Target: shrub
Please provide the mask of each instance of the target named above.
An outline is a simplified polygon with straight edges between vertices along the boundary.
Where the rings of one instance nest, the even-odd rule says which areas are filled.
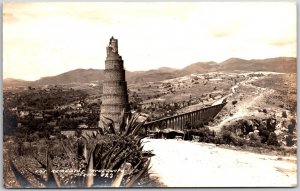
[[[269,137],[270,133],[268,130],[264,129],[260,130],[259,134],[261,138],[261,143],[266,143]]]
[[[204,127],[204,125],[203,121],[199,120],[198,121],[197,120],[193,126],[194,128],[199,129]]]
[[[195,136],[199,137],[199,142],[204,142],[211,143],[215,142],[214,139],[215,135],[216,135],[215,131],[211,130],[207,127],[204,127],[204,128],[188,130],[185,131],[185,140],[192,140],[192,137]]]
[[[254,133],[250,133],[249,135],[250,141],[261,142],[261,140],[260,136]]]
[[[289,146],[289,147],[294,145],[293,137],[290,135],[289,134],[286,138],[286,145]]]
[[[223,130],[222,132],[221,130],[221,135],[222,143],[225,144],[235,144],[236,141],[234,136],[233,133],[227,130]]]
[[[292,123],[288,125],[288,132],[289,134],[293,134],[295,127],[296,126]]]
[[[244,120],[243,123],[243,127],[245,134],[249,134],[249,133],[254,131],[254,125],[252,120]]]
[[[246,144],[246,140],[244,138],[236,137],[235,136],[235,141],[234,145],[237,146],[244,146]]]
[[[266,124],[267,122],[267,130],[271,132],[274,132],[276,128],[276,124],[277,122],[275,121],[277,120],[271,117],[269,119],[268,117]]]
[[[214,137],[214,143],[217,144],[224,144],[223,141],[222,137],[218,135]]]
[[[287,112],[285,111],[282,112],[282,117],[285,118],[287,118]]]
[[[279,145],[276,134],[273,132],[271,132],[269,136],[267,141],[267,145],[270,145],[279,146]]]
[[[243,135],[247,135],[249,132],[253,132],[254,130],[254,125],[252,120],[241,119],[228,126],[224,126],[223,129],[226,130],[233,132],[235,134],[239,135],[239,136]]]
[[[206,136],[208,137],[204,137],[202,142],[209,143],[214,143],[215,141],[214,142],[215,138],[212,136]],[[201,141],[200,140],[200,142],[201,142]]]
[[[254,147],[262,147],[263,145],[261,142],[257,141],[249,141],[248,145]]]
[[[237,101],[235,99],[233,102],[232,100],[232,105],[236,105],[237,103]]]

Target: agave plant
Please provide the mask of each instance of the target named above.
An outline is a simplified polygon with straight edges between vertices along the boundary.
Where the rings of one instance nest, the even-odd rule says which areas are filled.
[[[71,143],[65,144],[61,143],[65,155],[72,156],[77,156],[77,169],[79,169],[80,174],[67,174],[64,176],[56,174],[53,162],[50,157],[51,153],[47,149],[46,162],[44,163],[36,157],[34,158],[47,173],[46,180],[43,176],[29,170],[33,177],[46,187],[50,188],[57,187],[110,187],[131,187],[141,180],[145,174],[147,174],[150,168],[150,157],[154,155],[150,152],[144,152],[142,142],[143,137],[138,134],[139,130],[141,130],[147,118],[139,114],[134,114],[129,121],[124,115],[123,111],[120,120],[119,127],[115,127],[113,120],[106,118],[110,123],[106,124],[102,131],[89,135],[80,136],[77,142],[77,150],[74,150]],[[33,187],[31,183],[24,177],[16,167],[12,161],[10,161],[11,168],[15,176],[21,187]],[[105,142],[101,141],[105,137],[111,141]]]
[[[137,134],[143,127],[148,117],[144,115],[139,113],[134,113],[129,120],[129,116],[126,116],[124,110],[121,113],[119,120],[118,126],[116,128],[114,121],[111,119],[107,117],[103,116],[104,119],[101,120],[104,125],[103,130],[102,128],[103,134],[113,134],[126,136],[130,136],[137,135]],[[107,122],[104,120],[105,119],[109,122]]]
[[[47,178],[45,179],[40,175],[28,169],[26,169],[29,173],[33,175],[43,186],[50,188],[61,187],[61,183],[59,182],[57,174],[53,173],[52,169],[53,169],[51,160],[47,150],[46,160],[46,164],[42,162],[37,158],[35,157],[36,160],[46,172],[47,174],[46,173]],[[32,188],[34,187],[20,171],[10,159],[9,163],[12,170],[15,176],[17,181],[20,185],[21,188]]]

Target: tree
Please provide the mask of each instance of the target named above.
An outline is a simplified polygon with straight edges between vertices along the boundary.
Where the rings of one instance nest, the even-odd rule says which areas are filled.
[[[191,129],[192,127],[191,122],[190,121],[186,121],[185,126],[186,129]]]
[[[9,110],[4,108],[3,115],[3,131],[4,135],[13,135],[16,129],[17,123],[17,116],[9,111]]]
[[[85,108],[87,104],[86,99],[88,95],[86,94],[84,94],[80,96],[79,99],[79,103],[80,103],[82,108]]]

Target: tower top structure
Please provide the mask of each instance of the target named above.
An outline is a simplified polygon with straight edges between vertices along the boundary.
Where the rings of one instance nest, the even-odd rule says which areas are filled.
[[[122,57],[118,54],[118,40],[113,37],[111,37],[109,41],[109,45],[106,47],[107,55],[105,62],[103,89],[102,102],[100,115],[100,119],[107,118],[111,118],[114,122],[116,128],[118,125],[120,120],[121,113],[124,112],[128,115],[130,115],[129,99],[128,98],[127,85]],[[101,127],[101,123],[98,125]]]
[[[119,54],[118,53],[118,40],[116,39],[112,36],[110,39],[109,44],[106,49],[107,49],[107,58],[110,57],[114,58],[115,57],[119,57],[121,58]]]

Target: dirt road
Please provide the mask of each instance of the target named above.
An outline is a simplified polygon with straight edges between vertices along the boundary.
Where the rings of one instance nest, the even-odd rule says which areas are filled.
[[[233,114],[231,115],[227,115],[223,117],[220,121],[220,123],[218,123],[210,127],[210,129],[217,131],[216,132],[220,131],[223,126],[227,125],[236,120],[247,117],[248,116],[259,116],[260,114],[256,108],[260,105],[264,97],[267,97],[275,91],[271,89],[263,88],[259,87],[252,84],[256,79],[254,78],[248,78],[248,79],[238,83],[231,88],[231,93],[226,96],[223,98],[228,98],[228,101],[238,100],[238,102],[235,106],[234,108],[230,108],[229,111]],[[241,91],[240,89],[242,88],[247,88],[252,90],[248,92]],[[238,99],[242,94],[244,98],[242,101]],[[264,76],[260,78],[264,78],[266,76]],[[222,98],[221,101],[223,101]]]
[[[164,184],[169,187],[289,187],[297,185],[297,166],[295,157],[284,157],[270,156],[220,148],[212,144],[200,143],[185,141],[154,139],[144,139],[145,145],[144,150],[153,150],[155,155],[152,159],[151,163],[152,167],[150,171],[156,177]]]

